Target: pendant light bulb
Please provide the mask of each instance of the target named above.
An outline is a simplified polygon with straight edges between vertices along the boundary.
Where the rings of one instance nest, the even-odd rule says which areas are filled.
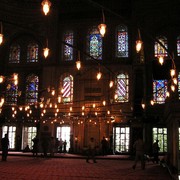
[[[100,24],[98,27],[101,35],[103,38],[106,32],[106,24]]]
[[[50,9],[51,3],[49,0],[43,0],[41,4],[42,5],[44,14],[47,15]]]
[[[137,40],[136,43],[136,49],[137,53],[141,51],[140,50],[142,49],[142,41],[141,40]]]
[[[158,60],[161,65],[163,65],[164,61],[164,57],[163,56],[159,56]]]
[[[44,51],[44,57],[47,58],[49,54],[49,48],[45,48],[43,49]]]
[[[0,46],[2,44],[3,40],[3,34],[0,34]]]

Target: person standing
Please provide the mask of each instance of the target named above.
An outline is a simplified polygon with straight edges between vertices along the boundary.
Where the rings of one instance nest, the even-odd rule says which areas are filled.
[[[2,161],[7,161],[7,157],[8,153],[9,143],[8,134],[5,134],[5,137],[1,139],[2,154]]]
[[[133,146],[133,147],[135,150],[136,151],[134,165],[133,164],[132,168],[135,169],[137,164],[140,159],[141,163],[141,169],[145,169],[145,165],[144,154],[144,144],[143,140],[139,137],[135,142]]]
[[[32,153],[33,151],[33,156],[36,156],[37,158],[38,154],[38,148],[39,140],[36,135],[32,140],[33,144],[33,148]]]
[[[60,139],[59,144],[59,153],[62,153],[63,142],[61,137]]]
[[[152,146],[153,154],[153,163],[155,161],[158,165],[159,161],[159,151],[160,149],[158,143],[160,141],[156,140],[157,141],[153,143],[153,148]]]
[[[95,155],[96,151],[96,143],[94,138],[92,137],[91,136],[88,146],[88,150],[87,154],[88,152],[86,161],[88,164],[90,157],[92,159],[94,163],[98,163],[96,161]]]
[[[66,153],[67,152],[66,148],[67,144],[66,139],[63,143],[63,152]]]
[[[103,156],[107,155],[108,145],[108,143],[105,137],[103,137],[103,139],[101,141],[102,150],[102,154]]]

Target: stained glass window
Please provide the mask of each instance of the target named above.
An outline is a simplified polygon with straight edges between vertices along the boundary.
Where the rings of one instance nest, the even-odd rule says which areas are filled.
[[[102,60],[102,37],[97,28],[98,27],[94,27],[89,31],[88,36],[88,43],[87,48],[88,46],[88,52],[90,56],[98,60]],[[89,57],[88,59],[90,59]]]
[[[177,39],[177,56],[180,56],[180,36],[178,36]]]
[[[178,74],[178,91],[179,101],[180,99],[180,71]]]
[[[165,103],[166,96],[167,92],[167,80],[154,80],[153,83],[153,101],[156,103],[160,104]]]
[[[27,48],[27,62],[38,62],[38,44],[34,43],[30,43]]]
[[[18,44],[14,44],[10,46],[9,61],[9,63],[19,63],[20,61],[20,46]]]
[[[156,41],[155,44],[154,49],[155,53],[155,57],[164,56],[162,57],[167,57],[167,54],[168,56],[166,49],[165,51],[165,47],[167,49],[168,48],[167,43],[167,38],[165,37],[160,37],[158,38],[157,38],[159,42]]]
[[[62,84],[62,90],[63,88],[62,97],[63,103],[69,103],[73,101],[73,76],[69,75],[69,76],[64,77]]]
[[[117,76],[116,83],[115,101],[118,102],[128,102],[129,98],[129,78],[127,74],[122,74],[124,73],[120,74]]]
[[[65,44],[64,47],[64,60],[67,61],[72,61],[73,59],[73,47],[71,46],[69,46]],[[68,44],[73,45],[73,32],[68,32],[64,33],[64,42]]]
[[[18,92],[18,85],[15,84],[13,79],[11,78],[10,78],[7,83],[6,86],[6,96],[5,101],[7,105],[15,105],[17,104]]]
[[[158,144],[160,148],[159,152],[167,152],[167,128],[162,128],[154,127],[153,130],[153,142],[156,142],[154,141],[159,140]]]
[[[33,75],[29,75],[26,80],[26,103],[28,104],[32,104],[37,102],[38,100],[38,94],[39,80],[38,76],[31,74]]]
[[[116,33],[116,56],[119,57],[128,57],[129,53],[128,48],[128,31],[127,26],[123,25],[119,25],[117,28]]]

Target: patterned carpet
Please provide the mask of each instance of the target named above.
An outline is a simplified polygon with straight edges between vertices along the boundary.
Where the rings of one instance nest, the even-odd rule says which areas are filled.
[[[139,163],[134,171],[132,168],[133,161],[129,160],[121,160],[97,159],[97,163],[86,163],[85,159],[63,158],[39,158],[16,156],[9,156],[7,162],[0,162],[0,179],[5,180],[92,180],[96,179],[103,180],[156,180],[154,179],[161,180],[168,180],[172,179],[169,174],[166,168],[163,168],[162,166],[154,164],[150,162],[146,164],[146,170],[141,170]]]

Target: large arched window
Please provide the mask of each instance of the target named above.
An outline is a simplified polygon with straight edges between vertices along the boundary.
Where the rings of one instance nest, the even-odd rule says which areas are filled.
[[[73,32],[71,31],[64,33],[64,35],[63,39],[65,43],[66,43],[68,44],[64,44],[63,49],[64,60],[67,61],[72,61],[73,59],[73,47],[71,45],[73,45],[74,42],[72,41],[74,41],[73,36]],[[69,44],[70,44],[70,45],[66,45]]]
[[[20,46],[17,44],[13,44],[10,46],[9,59],[9,63],[19,63],[20,61]]]
[[[116,29],[116,57],[128,57],[129,55],[129,54],[128,47],[129,49],[128,42],[128,31],[127,26],[123,25],[119,25]]]
[[[165,103],[166,96],[167,92],[167,80],[153,80],[153,101],[156,103],[160,104]]]
[[[38,100],[38,92],[39,84],[39,80],[38,76],[37,76],[33,74],[31,75],[29,75],[26,79],[26,103],[28,104],[32,104],[37,102]]]
[[[33,62],[31,63],[38,62],[38,52],[39,48],[38,50],[38,44],[34,43],[30,43],[27,48],[27,62]]]
[[[71,75],[65,75],[67,76],[63,76],[62,79],[60,87],[62,95],[62,102],[65,103],[72,103],[73,99],[73,76]]]
[[[8,105],[15,105],[17,104],[18,92],[18,86],[19,85],[15,84],[15,82],[13,78],[9,78],[6,85],[6,94],[5,103]]]
[[[167,57],[167,55],[168,55],[166,50],[168,47],[167,42],[167,38],[165,37],[158,37],[157,39],[159,42],[156,41],[154,47],[154,48],[155,57],[164,56],[162,57]]]
[[[102,60],[102,37],[97,27],[93,27],[93,28],[89,30],[87,43],[89,44],[87,44],[88,50],[88,54],[92,57],[99,60]],[[90,59],[89,57],[86,59]]]
[[[177,56],[180,56],[180,36],[178,36],[177,39]]]
[[[122,74],[118,74],[116,78],[116,86],[115,97],[115,101],[118,102],[128,102],[129,100],[129,76],[127,74],[121,73]]]

